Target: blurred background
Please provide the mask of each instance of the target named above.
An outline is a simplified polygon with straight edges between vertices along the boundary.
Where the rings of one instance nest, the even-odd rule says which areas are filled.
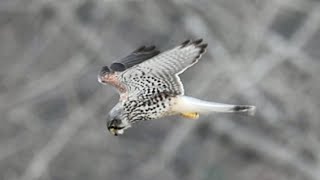
[[[59,180],[106,179],[161,180],[165,179],[206,180],[316,180],[320,179],[320,39],[320,2],[316,0],[179,0],[172,1],[138,0],[71,0],[65,1],[43,0],[0,0],[0,180]],[[118,95],[111,87],[100,85],[97,80],[97,74],[101,67],[127,55],[141,45],[157,45],[162,51],[173,47],[188,39],[202,38],[209,44],[208,51],[198,63],[181,75],[187,95],[223,103],[250,104],[258,106],[255,118],[242,115],[222,114],[203,115],[196,121],[173,117],[142,123],[128,130],[123,136],[115,137],[108,132],[105,124],[107,113],[118,102]]]

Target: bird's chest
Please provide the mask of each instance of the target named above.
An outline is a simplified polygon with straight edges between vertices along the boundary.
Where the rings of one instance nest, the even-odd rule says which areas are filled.
[[[170,110],[172,105],[172,98],[164,94],[160,94],[155,96],[150,97],[148,96],[144,97],[140,97],[140,99],[130,103],[132,107],[128,107],[128,111],[129,115],[133,118],[139,118],[142,120],[147,120],[160,118],[164,116],[170,115],[172,114]]]

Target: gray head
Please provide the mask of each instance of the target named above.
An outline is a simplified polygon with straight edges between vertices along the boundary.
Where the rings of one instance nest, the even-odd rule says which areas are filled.
[[[121,103],[119,102],[109,113],[109,115],[107,121],[107,127],[110,133],[111,133],[116,136],[124,133],[124,130],[130,127],[132,127],[131,126],[128,120],[125,116],[123,112],[123,107]]]

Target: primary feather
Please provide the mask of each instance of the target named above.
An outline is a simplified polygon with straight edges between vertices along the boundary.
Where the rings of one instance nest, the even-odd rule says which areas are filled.
[[[161,51],[157,50],[155,46],[151,46],[147,47],[146,46],[142,46],[134,51],[130,54],[124,58],[118,61],[111,64],[111,69],[115,71],[119,71],[121,72],[125,70],[143,62],[159,54],[160,52]]]

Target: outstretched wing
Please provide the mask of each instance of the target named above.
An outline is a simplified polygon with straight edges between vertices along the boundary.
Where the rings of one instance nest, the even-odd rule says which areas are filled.
[[[120,74],[119,81],[126,87],[129,98],[135,98],[141,95],[151,95],[158,93],[165,93],[171,95],[180,95],[184,94],[183,86],[178,75],[197,62],[205,51],[208,44],[202,43],[202,39],[200,39],[192,42],[188,40],[183,43],[179,46],[172,49],[164,52],[125,71]]]

